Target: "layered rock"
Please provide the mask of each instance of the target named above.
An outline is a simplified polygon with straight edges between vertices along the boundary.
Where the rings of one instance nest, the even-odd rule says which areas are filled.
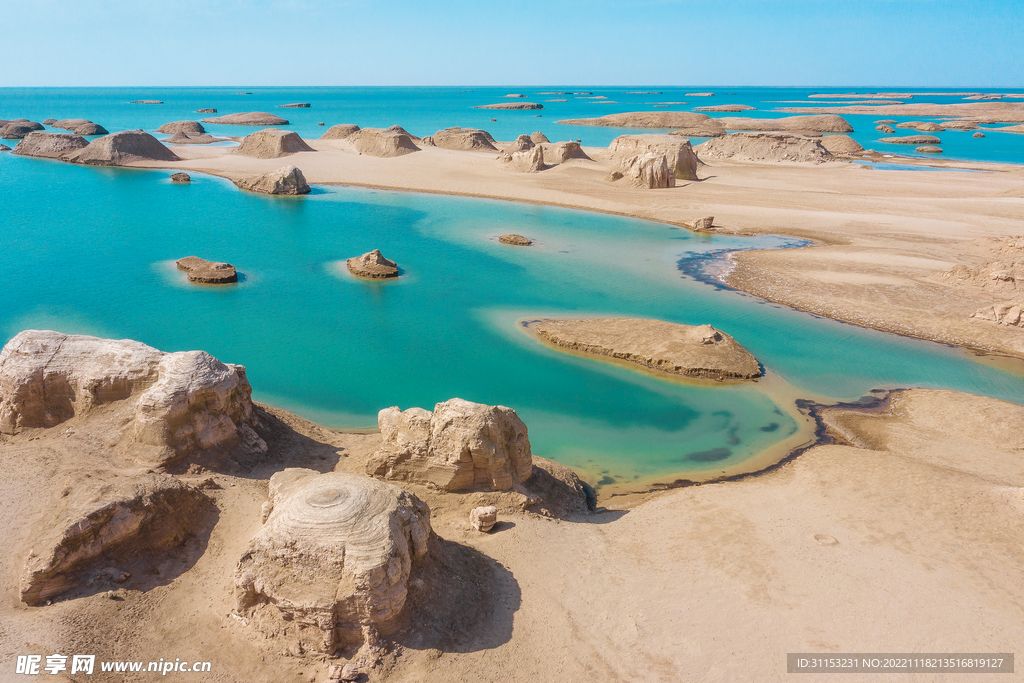
[[[498,237],[499,242],[514,246],[529,246],[532,244],[532,240],[524,236],[517,234],[505,234]]]
[[[203,134],[207,132],[200,122],[184,120],[186,121],[177,121],[164,124],[157,128],[157,132],[170,135],[178,133],[183,133],[189,136]]]
[[[311,190],[300,169],[294,166],[289,165],[273,171],[246,177],[234,181],[238,188],[259,193],[274,195],[297,195],[308,194]]]
[[[366,279],[391,279],[399,276],[399,269],[396,263],[384,257],[379,250],[375,249],[358,257],[354,257],[347,260],[347,268],[355,276]]]
[[[402,411],[397,407],[383,409],[377,417],[382,436],[381,446],[366,466],[369,474],[388,479],[411,481],[430,485],[446,491],[477,489],[501,491],[512,489],[529,479],[533,470],[533,459],[526,426],[511,408],[474,403],[456,398],[436,405],[433,412],[418,408]]]
[[[753,379],[762,376],[760,365],[754,357],[731,337],[709,325],[689,326],[657,320],[626,318],[594,318],[590,319],[556,319],[537,322],[530,326],[540,338],[558,346],[585,353],[612,357],[668,373],[703,379],[723,380],[730,379]]]
[[[187,273],[188,281],[199,284],[224,284],[237,282],[238,278],[236,270],[233,264],[208,261],[195,256],[189,256],[176,260],[176,267]]]
[[[536,147],[536,143],[532,140],[530,136],[524,134],[518,136],[514,142],[510,146],[505,149],[506,153],[511,154],[532,149]]]
[[[671,173],[665,154],[646,152],[625,159],[621,162],[624,176],[632,184],[637,187],[651,189],[675,187],[675,176]]]
[[[106,406],[118,415],[108,436],[111,444],[136,460],[155,466],[166,466],[201,455],[218,459],[237,447],[250,453],[266,451],[266,445],[253,430],[257,423],[251,400],[251,389],[242,366],[224,364],[202,351],[165,353],[135,341],[98,339],[94,337],[29,330],[16,335],[0,353],[0,433],[13,434],[27,428],[48,428]]]
[[[895,124],[897,128],[907,128],[914,129],[920,132],[941,132],[945,130],[943,126],[933,122],[913,121]]]
[[[733,133],[706,142],[694,148],[699,157],[709,159],[732,159],[740,161],[771,162],[807,162],[820,163],[834,161],[833,157],[818,139],[783,133]]]
[[[921,146],[917,147],[915,151],[919,153],[932,154],[939,154],[943,153],[943,149],[939,147],[935,146]]]
[[[433,145],[442,148],[466,151],[497,151],[495,141],[487,131],[476,129],[455,127],[437,131],[432,137]]]
[[[542,104],[529,102],[511,102],[509,103],[502,103],[486,105],[482,105],[474,107],[478,109],[497,110],[540,110],[544,108]]]
[[[244,616],[260,630],[277,635],[286,622],[305,646],[330,654],[339,646],[374,641],[378,635],[387,635],[401,626],[409,583],[420,561],[428,555],[432,533],[429,507],[413,495],[391,484],[360,475],[335,472],[320,474],[306,469],[287,469],[271,476],[267,518],[238,562],[234,579],[237,613]]]
[[[525,172],[529,173],[541,171],[545,168],[544,153],[541,147],[537,146],[525,151],[521,151],[510,154],[506,153],[501,156],[502,161],[509,164],[514,169],[520,172]]]
[[[82,477],[63,490],[66,495],[56,498],[36,527],[32,537],[32,549],[23,567],[20,582],[20,599],[28,605],[40,605],[72,589],[85,584],[97,573],[116,566],[165,555],[198,533],[213,506],[207,495],[166,475],[144,474],[105,482],[98,477]],[[108,577],[116,581],[123,580],[122,575]]]
[[[579,142],[573,141],[565,141],[546,146],[545,158],[552,163],[563,163],[572,159],[577,159],[590,160],[590,157],[583,151]]]
[[[402,130],[369,128],[354,131],[344,138],[348,142],[353,146],[358,153],[376,157],[391,158],[402,156],[419,151],[411,135]]]
[[[670,131],[668,135],[679,135],[689,137],[710,138],[722,136],[726,134],[726,129],[713,126],[705,126],[701,127],[692,127],[674,131]]]
[[[30,133],[16,145],[13,153],[20,155],[66,160],[89,144],[84,138],[76,134],[62,133],[54,133],[34,131]]]
[[[22,139],[32,132],[42,130],[43,126],[35,122],[31,122],[26,120],[9,121],[0,127],[0,138],[5,139]]]
[[[650,134],[648,135],[626,135],[615,138],[609,146],[609,150],[615,160],[625,160],[640,154],[651,153],[664,155],[670,170],[677,180],[697,180],[697,167],[700,163],[689,140],[681,136],[658,135]]]
[[[346,139],[352,134],[360,130],[359,126],[352,124],[339,124],[331,127],[324,132],[320,139],[326,140],[339,139]]]
[[[920,145],[926,145],[937,144],[941,142],[939,138],[934,136],[920,135],[912,135],[910,136],[893,137],[885,138],[880,138],[879,142],[897,144]]]
[[[270,126],[283,125],[289,125],[289,121],[273,114],[262,112],[249,112],[243,113],[231,114],[217,117],[202,119],[202,123],[214,124],[235,125]]]
[[[470,523],[472,527],[478,531],[485,533],[491,531],[497,522],[497,508],[494,506],[484,506],[473,508],[470,512]]]
[[[86,147],[74,155],[71,160],[81,164],[96,165],[121,166],[144,161],[180,161],[180,158],[153,136],[140,130],[119,132],[95,139]]]
[[[840,154],[852,154],[864,151],[863,147],[848,135],[837,134],[826,136],[821,139],[822,146],[830,153],[835,155]]]
[[[268,128],[256,132],[244,137],[239,146],[231,153],[254,158],[265,159],[278,158],[301,152],[315,152],[295,131],[286,131],[274,128]]]

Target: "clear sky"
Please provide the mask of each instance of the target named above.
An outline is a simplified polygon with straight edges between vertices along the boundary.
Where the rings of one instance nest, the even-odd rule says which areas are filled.
[[[0,36],[0,86],[351,85],[795,85],[1024,87],[1024,0],[580,0],[453,0],[449,2],[290,0],[79,0],[69,5],[46,0],[4,0],[4,28]]]

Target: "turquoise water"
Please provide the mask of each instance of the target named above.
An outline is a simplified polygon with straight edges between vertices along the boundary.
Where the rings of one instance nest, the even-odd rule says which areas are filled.
[[[800,313],[698,282],[680,273],[680,260],[725,249],[783,246],[783,239],[700,236],[658,223],[556,208],[475,199],[345,188],[320,188],[305,198],[275,198],[240,192],[225,180],[196,174],[191,185],[171,185],[167,172],[77,166],[0,154],[0,212],[5,240],[0,255],[0,340],[29,327],[141,340],[163,350],[205,349],[224,361],[247,365],[256,397],[332,426],[374,427],[378,410],[391,405],[428,407],[453,396],[514,407],[528,424],[535,452],[581,469],[596,483],[730,468],[793,434],[798,425],[768,385],[787,386],[800,395],[855,399],[875,387],[916,386],[946,387],[1022,402],[1022,378],[972,361],[954,349],[866,330]],[[756,355],[772,377],[767,383],[722,385],[666,381],[636,370],[548,349],[522,332],[518,320],[545,315],[622,315],[655,317],[689,324],[710,323],[732,335]],[[244,276],[236,287],[188,286],[172,260],[190,254],[234,263]],[[406,270],[399,282],[371,283],[348,277],[336,262],[378,247]],[[501,246],[493,237],[515,231],[538,241],[529,249]]]
[[[586,86],[518,86],[479,88],[434,87],[374,88],[260,88],[236,86],[219,88],[0,88],[0,120],[23,117],[33,119],[81,117],[96,121],[112,131],[139,128],[151,131],[169,121],[207,117],[195,113],[198,108],[217,108],[220,114],[248,111],[269,111],[283,116],[303,137],[319,137],[324,129],[316,124],[354,123],[364,127],[401,125],[418,136],[429,135],[446,126],[483,127],[500,140],[512,140],[519,134],[540,130],[553,140],[582,139],[585,145],[606,146],[615,136],[633,131],[622,129],[558,125],[557,120],[600,116],[619,112],[655,110],[655,104],[685,102],[657,108],[668,111],[692,111],[695,107],[728,104],[745,104],[758,110],[736,114],[710,113],[714,117],[744,116],[773,117],[794,115],[776,110],[781,108],[826,106],[807,97],[815,93],[919,92],[909,103],[964,103],[958,96],[926,96],[919,93],[938,92],[944,89],[866,88],[724,88],[711,86],[594,88]],[[969,131],[938,132],[945,158],[1024,164],[1024,135],[986,131],[987,138],[975,139]],[[919,156],[912,147],[877,142],[883,135],[875,131],[875,119],[938,120],[930,117],[846,116],[856,130],[851,136],[866,148],[907,156]],[[542,111],[500,111],[472,109],[477,105],[502,102],[506,93],[527,94],[527,100],[544,104]],[[214,134],[242,135],[252,131],[251,127],[209,126]],[[282,103],[309,102],[310,109],[281,109]],[[163,105],[130,105],[131,100],[162,99]],[[691,92],[716,92],[714,97],[685,97]],[[560,91],[592,93],[587,95],[542,95]],[[986,89],[954,88],[955,92],[994,92]],[[1020,88],[996,91],[1002,93],[1024,93]],[[653,91],[658,94],[644,94],[637,91]]]

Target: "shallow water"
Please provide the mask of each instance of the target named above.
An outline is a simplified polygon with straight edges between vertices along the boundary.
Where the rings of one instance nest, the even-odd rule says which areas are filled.
[[[196,174],[191,185],[170,184],[167,172],[77,166],[0,154],[0,207],[6,243],[0,254],[0,338],[5,341],[26,327],[140,340],[166,351],[202,348],[224,361],[246,365],[257,397],[331,426],[374,427],[378,410],[391,405],[429,407],[452,396],[513,406],[528,423],[535,452],[578,468],[597,483],[726,471],[793,436],[799,426],[790,409],[794,395],[854,399],[879,386],[943,386],[1022,402],[1022,378],[1008,371],[974,362],[955,349],[874,332],[797,312],[685,277],[679,268],[698,255],[729,249],[784,246],[787,240],[698,235],[659,223],[564,209],[476,199],[343,188],[319,188],[308,197],[278,198],[242,193],[222,179]],[[549,349],[523,332],[518,320],[545,315],[619,315],[655,317],[688,324],[710,323],[732,335],[763,363],[771,377],[763,382],[733,385],[665,380],[645,372]],[[233,262],[244,276],[236,287],[189,286],[172,260],[190,255]],[[337,263],[377,247],[407,271],[399,282],[375,283],[351,279]],[[533,248],[509,248],[493,239],[505,232],[520,232],[538,241]]]

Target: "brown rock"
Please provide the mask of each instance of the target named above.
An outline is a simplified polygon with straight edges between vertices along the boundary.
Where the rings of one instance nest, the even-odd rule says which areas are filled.
[[[474,507],[470,513],[470,523],[472,527],[478,531],[486,533],[493,528],[497,521],[497,508],[493,506]]]
[[[196,111],[196,113],[218,113],[218,110],[214,108],[207,108],[205,109],[201,109]]]
[[[43,129],[43,125],[36,123],[23,120],[5,122],[0,128],[0,138],[5,139],[22,139],[31,133]]]
[[[156,132],[172,135],[180,132],[190,136],[206,133],[205,129],[199,121],[177,121],[164,124],[159,127]]]
[[[297,195],[308,194],[311,190],[299,168],[289,165],[268,173],[251,176],[234,181],[237,186],[242,189],[259,193],[275,195]]]
[[[73,131],[75,134],[83,136],[104,135],[108,135],[109,131],[103,127],[93,122],[88,122],[76,127]]]
[[[708,216],[706,217],[698,218],[688,224],[693,231],[705,231],[710,230],[713,226],[714,220],[714,216]]]
[[[529,246],[532,244],[532,240],[521,235],[515,234],[507,234],[499,236],[499,242],[510,245],[517,246]]]
[[[531,141],[536,144],[547,143],[551,142],[542,132],[538,131],[533,133],[530,137]]]
[[[699,157],[710,159],[732,159],[742,161],[769,162],[806,162],[821,163],[833,161],[833,157],[818,139],[786,133],[733,133],[710,140],[694,148]]]
[[[441,148],[466,151],[497,151],[494,139],[485,131],[477,129],[456,127],[437,131],[432,137],[434,145]]]
[[[979,131],[980,132],[975,132],[972,137],[977,138],[986,138],[985,134]]]
[[[10,147],[6,145],[0,144],[0,152],[4,152],[11,151]]]
[[[402,156],[416,152],[420,150],[408,133],[389,129],[365,128],[353,132],[344,139],[350,143],[358,153],[381,158],[392,158]]]
[[[849,136],[847,135],[838,134],[825,136],[821,139],[821,145],[833,155],[844,154],[852,154],[864,151],[863,147]]]
[[[293,103],[291,104],[279,105],[280,107],[285,108],[310,108],[312,104],[308,103]]]
[[[64,133],[54,133],[34,131],[30,133],[20,142],[15,147],[14,154],[29,156],[66,160],[80,150],[86,147],[89,142],[79,135]]]
[[[616,137],[608,148],[614,159],[623,160],[644,153],[661,154],[665,156],[670,170],[677,180],[697,180],[697,167],[700,163],[689,140],[682,136],[675,136],[647,134],[645,135],[628,135]]]
[[[978,124],[973,121],[953,120],[949,121],[942,121],[941,126],[947,130],[952,130],[969,131],[978,129]]]
[[[935,154],[939,154],[943,153],[943,149],[939,147],[935,146],[921,146],[916,148],[916,152],[921,153]]]
[[[704,112],[738,112],[756,110],[756,107],[739,104],[732,104],[730,105],[719,105],[695,107],[693,111]]]
[[[635,186],[648,189],[669,188],[675,186],[675,177],[671,172],[664,154],[648,152],[630,157],[621,161],[625,177]]]
[[[881,124],[892,125],[897,123],[897,121],[896,120],[888,119],[884,119],[882,120],[878,120],[874,122],[877,124]]]
[[[544,108],[542,104],[529,102],[516,102],[514,103],[503,103],[486,105],[482,105],[474,107],[479,109],[498,110],[540,110]]]
[[[142,161],[180,161],[180,158],[151,135],[140,130],[123,131],[95,139],[71,158],[73,162],[91,165],[124,166]]]
[[[339,124],[331,127],[324,132],[320,139],[326,140],[337,139],[345,139],[354,133],[360,130],[359,126],[352,124]]]
[[[44,119],[43,124],[45,126],[54,126],[52,125],[58,121],[52,118],[46,118],[48,119]],[[0,125],[2,125],[7,122],[5,121],[0,121]]]
[[[181,172],[171,174],[170,178],[173,183],[187,183],[191,182],[191,178],[188,173]]]
[[[78,127],[92,122],[86,119],[78,118],[73,119],[64,119],[56,121],[50,125],[54,128],[65,129],[63,130],[73,131]]]
[[[286,131],[274,128],[268,128],[256,132],[244,137],[239,146],[231,153],[255,158],[264,159],[278,158],[301,152],[315,152],[295,131]]]
[[[897,123],[895,128],[906,128],[915,129],[921,132],[940,132],[946,129],[942,126],[931,122],[913,121],[908,122]]]
[[[878,141],[895,144],[908,144],[917,145],[936,144],[940,143],[940,139],[934,136],[920,135],[913,135],[909,136],[895,137],[886,138],[882,138]]]
[[[895,132],[894,128],[888,125],[880,125],[876,126],[876,131],[878,131],[887,134],[891,134]]]
[[[176,265],[178,269],[187,273],[189,282],[200,284],[220,284],[235,283],[238,279],[236,270],[232,264],[208,261],[195,256],[189,256],[177,260]]]
[[[617,114],[612,114],[596,118],[557,121],[561,124],[610,127],[637,128],[687,128],[707,125],[712,119],[706,114],[687,112],[633,112]]]
[[[138,104],[163,104],[163,101],[155,100],[136,100],[129,103]]]
[[[348,270],[355,276],[366,279],[391,279],[399,276],[399,269],[396,263],[384,257],[379,250],[375,249],[359,257],[354,257],[347,260]]]
[[[249,112],[226,115],[214,118],[203,119],[202,122],[212,124],[241,125],[270,126],[289,125],[288,121],[282,118],[272,114],[264,112]]]
[[[576,159],[591,160],[583,150],[579,142],[573,141],[564,141],[545,146],[545,159],[555,163],[563,163],[571,159]]]

